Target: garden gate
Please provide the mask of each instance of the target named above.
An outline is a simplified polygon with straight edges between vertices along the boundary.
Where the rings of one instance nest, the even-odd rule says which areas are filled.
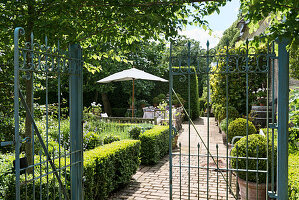
[[[68,51],[62,51],[59,46],[59,43],[53,47],[48,46],[47,38],[45,38],[45,44],[41,45],[34,42],[33,33],[28,43],[28,38],[20,37],[25,34],[24,28],[15,28],[14,37],[14,107],[15,129],[15,199],[83,199],[82,183],[83,163],[82,132],[82,105],[83,101],[82,90],[82,79],[83,81],[82,68],[83,64],[81,47],[78,45],[70,45]],[[65,130],[62,130],[62,98],[69,99],[69,121],[64,126]],[[39,101],[45,104],[43,113],[36,114],[35,106],[41,107],[33,101],[37,99],[34,95],[38,88],[40,98]],[[57,120],[53,120],[49,113],[56,109],[56,116]],[[50,108],[50,102],[55,102],[55,106]],[[37,119],[42,121],[42,123],[36,123]],[[50,94],[53,99],[49,99]],[[42,119],[38,119],[40,117],[45,117]],[[24,94],[26,91],[26,99]]]
[[[268,189],[263,199],[274,198],[288,200],[288,92],[289,88],[288,54],[286,50],[287,40],[282,40],[266,44],[264,48],[257,49],[249,46],[248,40],[239,48],[234,49],[227,46],[223,49],[218,50],[209,48],[209,42],[207,42],[206,49],[202,50],[195,57],[191,57],[192,46],[188,42],[188,53],[183,55],[174,50],[177,46],[175,42],[170,45],[169,78],[169,103],[171,108],[173,97],[178,99],[176,88],[184,86],[184,90],[188,93],[185,113],[188,119],[187,129],[188,133],[188,143],[185,150],[180,143],[178,150],[172,150],[171,142],[173,138],[172,129],[172,109],[169,109],[169,122],[170,126],[169,139],[169,183],[170,199],[240,199],[256,199],[250,195],[262,193],[260,189],[250,189],[264,180],[267,186],[261,186]],[[250,112],[254,93],[263,88],[267,98],[265,116],[266,120],[264,132],[266,145],[262,145],[260,140],[258,145],[250,143],[249,130],[251,118],[255,119],[255,115]],[[193,76],[198,76],[205,81],[206,89],[204,93],[206,100],[206,117],[201,119],[201,123],[206,126],[197,126],[196,122],[191,121],[192,112],[196,112],[190,98],[197,88],[191,92],[192,85],[191,81]],[[237,99],[239,115],[245,117],[245,134],[242,141],[245,146],[242,153],[241,144],[235,144],[240,137],[229,140],[228,118],[232,117],[231,107],[235,103],[231,97],[232,94],[239,97]],[[217,108],[210,105],[216,101],[221,102],[223,106],[222,115],[226,120],[226,135],[224,139],[224,144],[216,144],[213,140],[219,136],[218,129],[215,129],[215,121],[211,116]],[[216,94],[215,87],[222,91],[222,99],[215,99],[215,95],[211,100],[212,93]],[[264,80],[264,85],[254,86],[255,80]],[[245,190],[238,186],[242,177],[245,182]],[[240,87],[242,92],[234,94],[236,86]],[[211,83],[215,84],[217,78],[222,81],[211,87]],[[257,183],[251,184],[253,178]],[[194,140],[199,141],[194,146]],[[231,151],[231,141],[234,147]],[[220,128],[220,120],[217,124]]]

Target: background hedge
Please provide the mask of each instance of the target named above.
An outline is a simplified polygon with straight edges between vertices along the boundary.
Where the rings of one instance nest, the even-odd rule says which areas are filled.
[[[198,75],[195,73],[191,74],[190,75],[190,99],[191,105],[190,103],[191,111],[191,119],[195,119],[199,117],[199,104],[198,100],[199,96]],[[188,111],[188,77],[186,74],[185,78],[181,75],[177,75],[173,76],[173,89],[174,89],[176,93],[180,94],[183,99],[185,100],[185,104],[184,105],[187,111]],[[162,93],[166,93],[165,94],[169,93],[169,85],[162,82],[157,82],[155,88],[156,92]],[[166,72],[163,77],[167,79],[169,79],[169,72]],[[182,70],[186,71],[188,67],[181,67]],[[195,71],[195,67],[190,67],[193,73]],[[153,96],[156,96],[155,91],[153,91]]]
[[[84,175],[86,179],[84,183],[85,199],[106,199],[110,193],[114,191],[123,186],[129,182],[133,174],[135,174],[139,166],[140,162],[139,156],[140,154],[140,141],[136,140],[122,140],[106,145],[102,146],[86,152],[84,152]]]
[[[193,120],[199,117],[199,104],[198,100],[199,96],[198,85],[198,78],[194,67],[190,67],[190,69],[193,74],[190,74],[190,99],[191,119]],[[184,105],[187,111],[188,111],[188,77],[186,74],[186,79],[185,79],[180,75],[176,75],[178,76],[173,76],[173,87],[176,93],[179,93],[184,100],[186,101]],[[182,67],[180,68],[185,71],[189,68],[185,67]]]
[[[169,147],[169,127],[167,126],[155,126],[154,128],[146,131],[142,134],[139,137],[139,138],[141,142],[141,163],[146,165],[150,165],[155,164],[163,157],[168,153]]]

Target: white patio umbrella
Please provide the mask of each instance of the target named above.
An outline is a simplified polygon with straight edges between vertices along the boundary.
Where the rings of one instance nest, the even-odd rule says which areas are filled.
[[[132,118],[134,115],[134,81],[139,79],[146,80],[159,81],[164,82],[168,82],[168,81],[164,79],[159,77],[135,68],[131,68],[131,69],[124,70],[111,75],[96,82],[101,83],[105,83],[123,81],[132,80],[133,82],[132,104]]]

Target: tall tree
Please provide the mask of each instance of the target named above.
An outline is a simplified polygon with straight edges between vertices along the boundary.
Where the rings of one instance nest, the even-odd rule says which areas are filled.
[[[261,0],[263,1],[255,0],[240,0],[241,4],[241,11],[246,20],[250,21],[249,26],[251,32],[255,32],[259,27],[259,23],[263,20],[268,23],[268,29],[266,30],[266,34],[271,41],[277,38],[286,38],[290,40],[290,44],[288,49],[290,53],[290,72],[293,77],[298,79],[299,77],[298,59],[299,53],[298,49],[299,47],[299,12],[299,0]]]
[[[80,0],[74,1],[52,0],[36,1],[38,0],[12,0],[0,2],[0,37],[3,43],[13,45],[13,29],[18,26],[24,27],[25,31],[25,40],[30,42],[30,33],[34,32],[37,41],[41,41],[44,36],[47,35],[51,45],[59,39],[62,47],[66,47],[70,43],[80,43],[85,49],[85,56],[89,57],[93,56],[94,60],[100,61],[103,57],[110,57],[116,59],[120,59],[119,55],[123,55],[127,52],[136,49],[133,42],[139,40],[158,39],[162,33],[167,38],[174,36],[181,27],[188,23],[186,17],[193,15],[194,21],[202,25],[208,24],[201,17],[215,11],[219,11],[218,6],[225,5],[226,1],[211,1],[207,0],[187,1],[179,0],[175,1],[161,0],[162,1],[132,0],[106,1]],[[26,100],[32,112],[31,96],[32,90],[32,75],[30,79],[26,81]],[[32,164],[32,155],[30,143],[26,143],[25,147],[28,158],[29,164]],[[25,136],[31,138],[31,126],[27,116],[25,132]],[[93,65],[85,65],[90,69],[97,67],[100,63]],[[6,44],[0,47],[1,48],[10,48]],[[196,12],[192,14],[191,10],[192,6]]]

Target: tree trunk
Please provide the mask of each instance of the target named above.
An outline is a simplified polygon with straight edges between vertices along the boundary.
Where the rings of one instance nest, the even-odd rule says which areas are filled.
[[[32,123],[29,116],[29,113],[26,113],[25,128],[25,137],[29,138],[30,142],[26,142],[25,145],[25,151],[28,163],[28,167],[29,166],[33,164],[34,154],[32,150],[32,145],[33,141],[32,136]],[[34,22],[34,11],[34,0],[33,2],[32,0],[28,2],[28,15],[30,16],[28,19],[25,34],[26,41],[30,44],[31,38],[31,32],[33,32]],[[33,113],[33,98],[32,100],[33,94],[33,72],[27,72],[30,74],[28,74],[30,78],[29,80],[25,80],[26,98],[26,103],[32,115]],[[27,68],[30,68],[30,64],[31,58],[30,54],[27,54]],[[28,170],[27,168],[27,173],[33,173],[33,168],[29,168]]]
[[[106,93],[102,93],[102,99],[104,110],[104,112],[108,114],[108,116],[111,116],[112,113],[110,103],[108,97]]]
[[[26,142],[25,145],[25,151],[28,163],[28,165],[32,165],[33,163],[33,159],[32,142],[33,142],[32,135],[32,124],[29,115],[29,113],[26,113],[25,128],[25,137],[30,138],[30,142]],[[31,113],[33,113],[32,99],[33,85],[33,75],[31,71],[30,78],[30,79],[25,81],[26,91],[26,103]],[[32,173],[34,169],[30,168],[26,171],[29,173]]]

